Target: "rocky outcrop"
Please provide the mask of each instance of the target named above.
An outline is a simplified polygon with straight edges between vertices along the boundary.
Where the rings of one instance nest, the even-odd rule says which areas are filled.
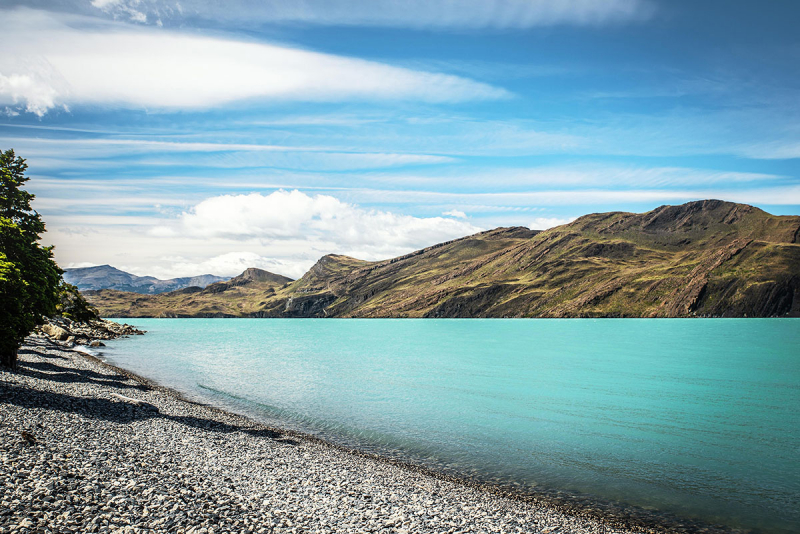
[[[140,335],[146,333],[128,324],[121,324],[101,319],[82,322],[73,321],[62,317],[48,318],[45,323],[39,327],[39,332],[53,341],[59,342],[68,347],[79,345],[98,347],[103,345],[100,340],[107,340],[130,335]]]
[[[329,316],[325,309],[337,299],[333,294],[323,294],[321,295],[303,295],[295,297],[290,297],[286,302],[282,315],[289,317],[324,317]]]
[[[666,309],[666,316],[672,317],[688,315],[696,311],[701,296],[706,289],[709,278],[714,270],[720,267],[723,263],[742,251],[751,241],[737,239],[732,243],[716,251],[694,268],[687,278],[685,285],[675,290],[663,304]]]
[[[465,317],[465,318],[491,316],[491,309],[493,305],[502,300],[502,297],[514,292],[516,288],[510,284],[498,284],[467,290],[460,291],[454,295],[450,295],[424,316],[430,318]]]
[[[618,259],[627,258],[633,256],[636,251],[636,247],[633,243],[625,242],[611,242],[607,243],[591,243],[585,246],[580,252],[586,257],[599,257],[611,259]]]
[[[66,341],[70,337],[71,333],[67,330],[56,324],[45,323],[45,324],[41,326],[41,331],[46,335],[53,340],[62,341]]]

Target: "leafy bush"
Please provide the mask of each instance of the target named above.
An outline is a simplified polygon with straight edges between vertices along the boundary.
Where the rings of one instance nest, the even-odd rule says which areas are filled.
[[[59,290],[59,302],[56,308],[56,313],[66,318],[79,322],[87,322],[100,319],[97,309],[89,304],[79,292],[76,286],[67,283],[62,281]]]

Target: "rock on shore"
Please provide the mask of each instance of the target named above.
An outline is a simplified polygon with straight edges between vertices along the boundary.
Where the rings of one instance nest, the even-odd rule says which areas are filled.
[[[21,532],[414,532],[487,532],[596,533],[627,532],[591,519],[578,518],[544,506],[516,501],[381,461],[343,451],[303,436],[289,435],[217,409],[181,400],[174,394],[75,351],[68,350],[41,335],[33,335],[19,352],[19,367],[14,371],[0,370],[0,533]]]
[[[128,324],[121,324],[102,319],[92,320],[84,322],[73,321],[64,317],[54,317],[46,320],[46,322],[38,328],[38,332],[54,342],[61,342],[62,347],[71,348],[77,345],[96,347],[104,346],[101,340],[108,340],[131,335],[141,335],[145,333]]]

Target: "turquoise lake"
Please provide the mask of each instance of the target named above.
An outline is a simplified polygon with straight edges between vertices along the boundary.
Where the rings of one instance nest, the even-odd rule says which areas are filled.
[[[574,320],[386,319],[135,319],[126,321],[148,331],[147,335],[112,341],[102,354],[108,361],[183,392],[188,397],[232,409],[277,426],[305,431],[329,440],[491,482],[513,485],[523,490],[560,491],[735,527],[773,533],[800,532],[800,319],[578,319]]]

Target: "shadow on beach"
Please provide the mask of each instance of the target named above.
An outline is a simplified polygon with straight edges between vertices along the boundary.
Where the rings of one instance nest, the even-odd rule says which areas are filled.
[[[63,393],[46,391],[0,382],[0,405],[9,404],[24,408],[34,408],[72,413],[88,418],[124,424],[150,419],[162,419],[171,421],[190,427],[218,433],[242,432],[253,436],[266,438],[286,444],[298,444],[294,440],[283,437],[280,432],[264,428],[241,426],[206,418],[184,415],[172,415],[161,413],[151,405],[142,406],[121,400],[90,396],[79,396]],[[20,375],[27,376],[40,380],[61,383],[74,383],[93,384],[110,389],[109,394],[114,393],[113,389],[128,391],[132,390],[149,391],[150,387],[143,384],[129,384],[129,377],[116,373],[107,373],[61,366],[48,362],[19,361],[15,372]],[[20,356],[27,354],[42,357],[53,357],[30,348],[20,350]],[[66,359],[62,356],[56,357]]]
[[[40,352],[32,349],[32,346],[44,346],[44,342],[40,340],[36,340],[35,338],[30,338],[26,339],[26,346],[19,349],[18,354],[20,357],[27,354],[31,354],[45,359],[53,359],[68,360],[68,358],[59,354],[51,354],[44,352]]]
[[[63,383],[89,383],[123,389],[135,389],[145,391],[151,389],[145,385],[139,384],[134,385],[125,383],[130,379],[124,375],[114,374],[104,374],[93,371],[60,366],[49,362],[21,362],[17,368],[18,374],[29,376],[33,378]]]

